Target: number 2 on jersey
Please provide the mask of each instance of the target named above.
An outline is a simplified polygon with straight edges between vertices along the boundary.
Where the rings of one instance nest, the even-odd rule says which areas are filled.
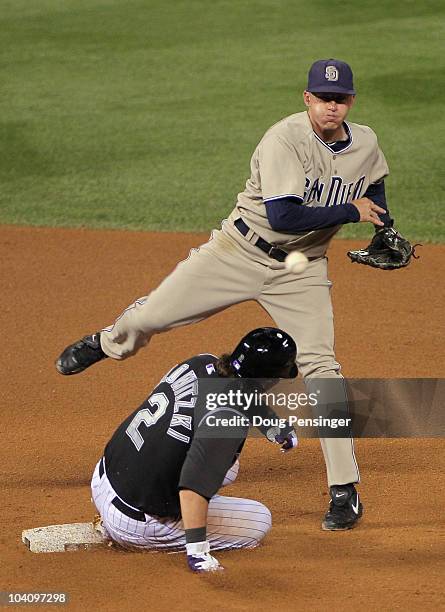
[[[139,410],[127,428],[125,433],[128,435],[138,451],[140,450],[144,443],[144,440],[139,430],[141,423],[144,423],[148,427],[153,425],[165,414],[169,401],[166,395],[163,392],[154,394],[147,400],[151,407],[155,407],[154,412],[147,408]]]

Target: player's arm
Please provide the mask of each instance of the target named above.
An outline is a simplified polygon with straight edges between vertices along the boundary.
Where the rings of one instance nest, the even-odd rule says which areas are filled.
[[[205,497],[189,489],[182,489],[179,493],[182,519],[185,531],[193,530],[197,531],[203,528],[202,537],[200,533],[198,541],[205,540],[206,538],[205,527],[207,523],[208,501]]]
[[[370,154],[371,166],[369,173],[369,184],[362,198],[367,198],[384,210],[384,212],[378,215],[381,224],[375,223],[375,230],[378,231],[383,227],[393,227],[393,219],[391,219],[386,199],[384,179],[389,175],[389,168],[384,155],[378,144],[377,137],[371,128],[366,128],[373,140],[373,148]]]
[[[366,196],[340,205],[329,207],[311,207],[303,204],[306,178],[302,163],[298,156],[295,148],[281,136],[273,134],[266,137],[259,145],[258,161],[261,178],[262,197],[266,207],[266,211],[269,222],[273,230],[284,233],[296,233],[321,229],[353,222],[371,222],[377,225],[383,225],[378,216],[387,212]]]
[[[391,227],[393,224],[393,220],[390,216],[388,208],[386,199],[385,186],[384,180],[369,185],[363,197],[365,197],[371,200],[386,212],[378,214],[380,220],[384,225],[386,227]],[[376,225],[376,231],[381,227]]]
[[[233,463],[235,458],[247,435],[247,427],[237,430],[221,432],[216,428],[207,427],[205,423],[196,431],[182,468],[178,485],[182,517],[186,539],[187,560],[189,568],[195,572],[211,571],[222,569],[218,561],[210,553],[210,545],[207,539],[207,524],[208,502],[217,493],[223,482],[225,475]],[[233,437],[215,437],[224,433],[226,436],[230,433]]]
[[[214,571],[223,569],[216,558],[210,554],[210,545],[207,539],[206,531],[208,507],[208,499],[190,489],[184,488],[179,493],[182,519],[185,532],[186,542],[187,561],[189,569],[196,573]]]
[[[272,229],[279,232],[290,233],[295,233],[320,229],[348,223],[360,221],[360,214],[357,208],[351,203],[330,207],[310,207],[303,204],[302,198],[292,197],[276,198],[270,201],[265,201],[267,217]]]

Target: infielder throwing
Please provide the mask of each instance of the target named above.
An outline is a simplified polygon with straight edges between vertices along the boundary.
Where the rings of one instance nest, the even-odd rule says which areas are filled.
[[[91,485],[93,500],[101,516],[105,535],[123,547],[132,549],[179,550],[186,548],[188,566],[194,573],[223,569],[209,551],[238,548],[253,548],[259,544],[271,527],[271,514],[267,507],[257,501],[218,495],[218,490],[236,479],[239,467],[238,459],[248,431],[248,423],[228,429],[215,425],[216,418],[233,417],[234,410],[223,408],[210,412],[206,408],[206,380],[218,378],[262,378],[295,377],[297,372],[295,365],[296,343],[284,331],[274,328],[259,328],[248,333],[230,355],[200,354],[174,366],[164,377],[139,408],[127,417],[114,433],[94,471]],[[278,435],[275,428],[266,428],[260,429],[270,440],[279,443],[283,451],[291,450],[298,442],[292,427],[282,428]],[[265,419],[277,416],[266,406],[261,406]],[[240,386],[250,385],[253,381],[240,381]],[[249,418],[250,414],[241,410],[240,415]],[[214,421],[207,423],[210,414]]]
[[[256,147],[251,160],[251,173],[233,211],[207,243],[192,251],[157,288],[134,302],[118,317],[114,324],[67,347],[55,364],[59,372],[66,375],[75,374],[106,357],[121,360],[133,355],[156,334],[178,326],[199,321],[231,305],[247,300],[255,300],[262,305],[276,323],[296,340],[298,347],[297,365],[309,386],[324,378],[328,379],[336,402],[347,402],[339,365],[334,356],[334,328],[326,254],[331,239],[345,223],[366,222],[375,226],[376,234],[367,250],[347,253],[355,261],[386,268],[406,266],[412,253],[410,245],[393,229],[385,198],[384,178],[388,175],[388,167],[372,128],[345,121],[355,99],[352,70],[347,63],[334,59],[316,61],[309,70],[307,89],[302,93],[306,110],[284,118],[269,129]],[[324,529],[341,530],[353,527],[363,511],[354,484],[359,482],[359,473],[351,438],[321,439],[331,496],[330,506],[322,524]],[[295,250],[302,251],[310,261],[304,272],[293,274],[283,264],[286,255]]]

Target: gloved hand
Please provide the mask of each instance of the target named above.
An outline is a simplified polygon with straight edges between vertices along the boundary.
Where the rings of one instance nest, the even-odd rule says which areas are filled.
[[[220,564],[216,558],[209,554],[210,552],[210,545],[206,539],[206,541],[188,544],[186,544],[187,558],[188,568],[195,573],[202,573],[223,570],[224,568]]]
[[[293,429],[289,434],[285,435],[281,434],[278,434],[275,439],[276,443],[281,445],[280,451],[285,453],[291,450],[296,447],[297,447],[298,443],[298,438],[296,433]]]
[[[295,429],[289,425],[286,428],[272,427],[267,430],[266,436],[268,440],[281,446],[281,452],[287,452],[295,448],[298,444],[298,438]]]
[[[411,257],[419,258],[415,253],[415,246],[422,246],[418,244],[412,246],[394,227],[382,227],[377,230],[369,245],[365,249],[349,251],[347,253],[348,257],[354,262],[381,269],[390,270],[401,268],[406,266],[410,263]]]

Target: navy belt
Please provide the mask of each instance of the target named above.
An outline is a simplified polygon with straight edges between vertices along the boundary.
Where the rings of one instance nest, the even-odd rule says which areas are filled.
[[[270,257],[280,262],[284,262],[288,254],[288,253],[281,249],[269,243],[265,240],[259,236],[255,242],[251,243],[257,247],[264,252]],[[240,218],[239,218],[234,221],[234,224],[238,231],[244,236],[246,236],[250,230],[249,226]],[[319,258],[317,257],[308,257],[308,261],[312,261]]]
[[[129,518],[142,522],[146,522],[146,518],[144,513],[129,506],[124,502],[117,496],[110,502],[120,511],[120,512]],[[105,472],[104,463],[104,458],[101,458],[99,465],[99,476],[101,479]]]

